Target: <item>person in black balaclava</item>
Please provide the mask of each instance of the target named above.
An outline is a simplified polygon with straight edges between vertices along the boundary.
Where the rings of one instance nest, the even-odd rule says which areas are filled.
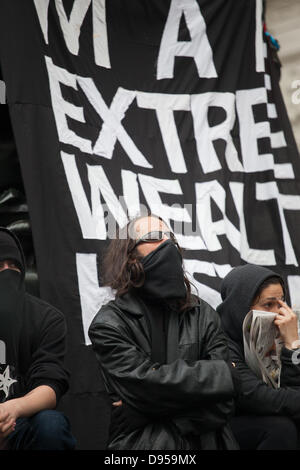
[[[231,360],[235,362],[240,381],[240,390],[236,401],[237,405],[235,415],[231,420],[232,429],[241,449],[270,450],[279,450],[298,449],[298,431],[300,420],[300,375],[299,344],[297,316],[285,302],[285,288],[283,279],[276,273],[266,268],[260,266],[247,264],[233,269],[223,280],[221,287],[221,294],[223,302],[217,307],[223,329],[226,333],[230,351]],[[274,322],[278,330],[279,339],[283,344],[280,356],[281,367],[278,381],[275,388],[264,381],[263,375],[249,367],[245,354],[242,328],[245,317],[250,310],[256,310],[277,313]]]
[[[110,244],[103,262],[104,270],[104,285],[109,286],[116,292],[116,298],[102,307],[90,326],[89,333],[103,376],[112,407],[108,446],[109,450],[148,450],[237,449],[237,445],[227,424],[234,407],[235,383],[234,365],[228,359],[228,352],[217,314],[209,305],[191,293],[191,286],[183,270],[183,260],[180,248],[166,224],[157,216],[145,216],[136,219],[126,226]]]
[[[47,303],[25,292],[25,262],[23,252],[18,239],[14,234],[5,228],[0,227],[0,448],[12,450],[39,450],[72,449],[75,445],[74,439],[70,433],[68,420],[63,414],[55,410],[59,399],[67,391],[69,375],[63,364],[65,348],[66,325],[62,314]]]

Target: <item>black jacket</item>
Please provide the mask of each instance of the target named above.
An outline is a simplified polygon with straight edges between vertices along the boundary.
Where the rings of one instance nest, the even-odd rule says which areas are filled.
[[[228,418],[232,414],[234,389],[230,368],[227,363],[228,353],[224,336],[220,329],[218,316],[212,308],[202,300],[197,300],[197,305],[181,314],[177,314],[176,321],[178,338],[169,339],[167,347],[167,360],[165,364],[154,363],[151,359],[151,341],[145,313],[145,305],[140,298],[128,293],[102,307],[90,326],[89,334],[102,371],[107,390],[112,401],[123,400],[123,407],[112,407],[112,415],[109,445],[109,449],[130,449],[141,450],[166,449],[170,450],[191,449],[199,449],[238,448],[227,425]]]
[[[46,302],[25,292],[24,280],[25,276],[25,264],[23,252],[18,239],[7,229],[0,227],[0,260],[11,259],[16,260],[21,272],[8,269],[0,272],[0,335],[1,349],[0,374],[8,379],[9,386],[0,391],[0,402],[5,400],[22,396],[38,386],[43,385],[48,385],[55,391],[57,402],[68,388],[69,374],[64,365],[64,360],[66,345],[66,324],[63,314]]]
[[[226,332],[230,351],[231,360],[235,362],[240,381],[240,393],[237,399],[236,415],[277,415],[288,416],[296,420],[300,420],[300,365],[292,362],[293,351],[283,348],[281,354],[281,361],[282,365],[280,382],[281,389],[273,389],[254,374],[245,362],[243,344],[242,326],[244,318],[250,309],[253,299],[258,288],[267,278],[275,276],[280,277],[278,274],[266,268],[254,265],[244,265],[233,269],[224,279],[220,289],[223,301],[216,309],[220,315],[223,329]],[[300,355],[298,357],[300,363]]]

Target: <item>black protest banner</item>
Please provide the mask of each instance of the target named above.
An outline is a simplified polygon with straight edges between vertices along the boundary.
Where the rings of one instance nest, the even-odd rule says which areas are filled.
[[[215,308],[220,301],[219,287],[222,279],[234,266],[247,262],[270,267],[283,275],[287,282],[291,303],[300,306],[299,246],[296,239],[300,216],[299,157],[279,90],[277,66],[263,30],[263,1],[245,0],[63,0],[1,0],[0,61],[11,119],[22,170],[33,232],[41,296],[64,312],[68,321],[69,337],[67,362],[72,374],[70,390],[62,402],[70,418],[80,448],[102,448],[105,444],[109,414],[104,389],[88,336],[89,324],[101,305],[113,296],[99,281],[101,254],[116,227],[124,225],[144,207],[160,215],[169,223],[185,252],[185,266],[200,295]]]

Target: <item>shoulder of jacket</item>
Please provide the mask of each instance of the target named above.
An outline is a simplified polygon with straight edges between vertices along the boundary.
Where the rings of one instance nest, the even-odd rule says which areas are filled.
[[[189,310],[189,314],[195,316],[193,317],[197,317],[197,321],[203,326],[211,324],[218,326],[220,325],[220,318],[218,314],[214,308],[204,300],[196,296],[195,301],[195,305]]]
[[[64,318],[64,316],[62,312],[48,302],[44,300],[32,295],[28,293],[26,293],[26,302],[29,307],[31,307],[30,312],[34,313],[35,311],[36,315],[45,315],[49,316],[50,315],[54,317],[60,318]]]
[[[206,301],[199,297],[194,296],[195,304],[192,308],[198,310],[198,312],[204,316],[207,315],[211,315],[213,316],[218,315],[215,309],[209,304]]]
[[[113,299],[107,303],[103,305],[95,316],[90,326],[91,330],[95,326],[101,326],[101,325],[105,326],[118,327],[122,323],[122,317],[124,314]]]

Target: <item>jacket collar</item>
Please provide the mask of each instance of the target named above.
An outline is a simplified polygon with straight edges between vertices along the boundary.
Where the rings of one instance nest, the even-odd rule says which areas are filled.
[[[142,299],[137,295],[135,295],[132,291],[127,293],[120,297],[116,297],[114,301],[115,305],[122,310],[127,312],[132,315],[139,317],[143,317],[145,313],[145,309],[146,307]],[[195,306],[199,305],[199,300],[197,296],[193,296],[195,302]]]
[[[124,310],[130,314],[134,315],[139,317],[144,316],[144,310],[145,308],[141,299],[140,299],[132,293],[127,292],[127,293],[120,297],[116,297],[115,299],[115,303],[120,310]]]

